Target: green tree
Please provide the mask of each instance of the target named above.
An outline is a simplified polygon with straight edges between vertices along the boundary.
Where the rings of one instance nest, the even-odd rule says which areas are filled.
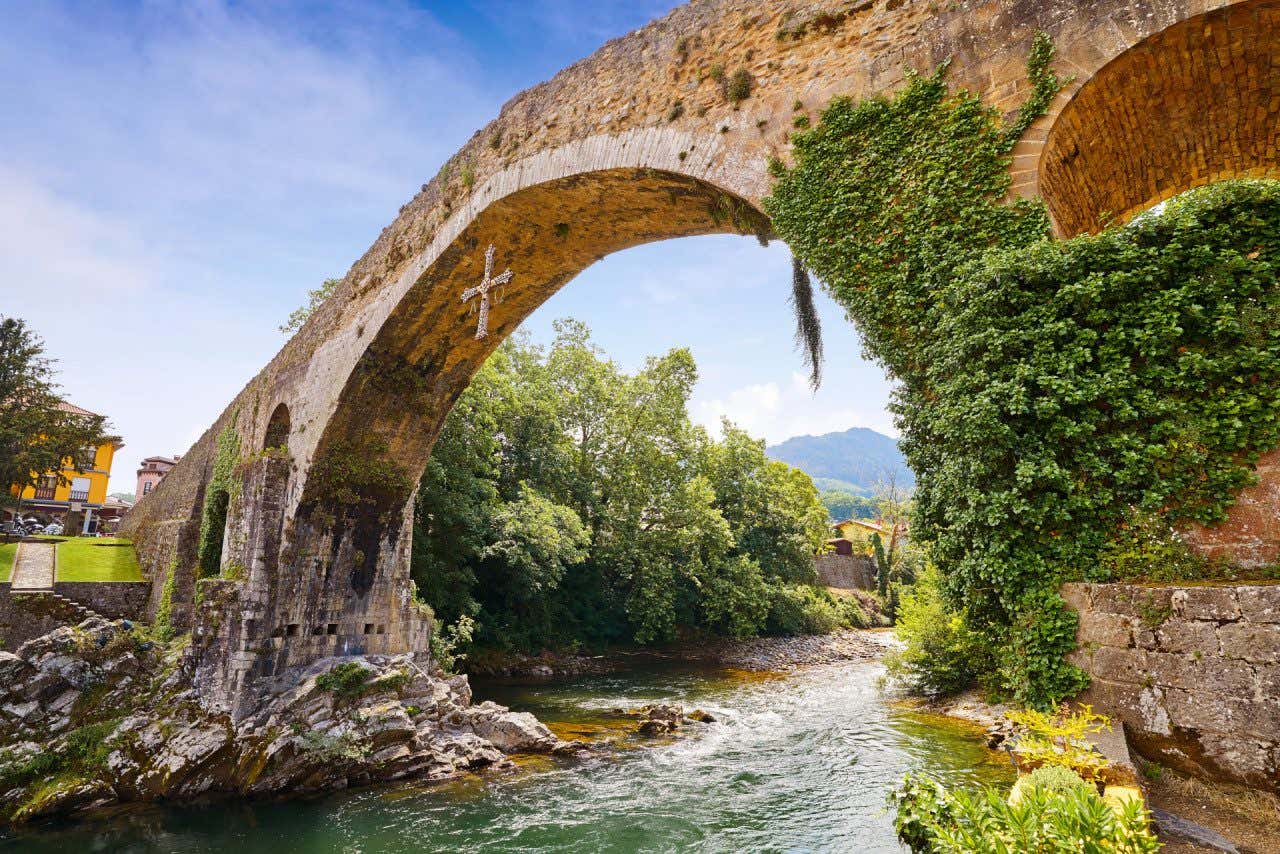
[[[320,306],[327,299],[333,294],[342,280],[337,278],[331,278],[325,280],[319,287],[309,290],[307,303],[292,312],[286,322],[279,327],[280,332],[287,334],[292,334],[300,329],[309,318]]]
[[[105,417],[71,411],[66,408],[58,392],[52,360],[45,356],[43,342],[21,319],[0,316],[0,485],[0,502],[17,502],[7,486],[35,487],[42,476],[53,475],[66,482],[62,470],[69,460],[73,469],[90,469],[98,446],[108,439]]]
[[[494,352],[450,413],[419,487],[412,571],[421,594],[446,625],[474,616],[475,644],[532,651],[551,645],[666,642],[685,630],[747,636],[765,629],[779,585],[812,579],[812,556],[826,535],[826,514],[807,475],[765,457],[763,444],[728,424],[718,443],[690,421],[686,407],[697,373],[689,352],[680,348],[650,359],[635,373],[626,373],[595,346],[585,325],[569,320],[556,322],[556,338],[545,351],[517,335]],[[831,603],[800,595],[796,624],[831,627],[837,620]]]

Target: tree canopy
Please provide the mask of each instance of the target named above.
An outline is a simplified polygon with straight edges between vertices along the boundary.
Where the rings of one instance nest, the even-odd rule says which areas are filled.
[[[107,439],[105,417],[81,412],[65,406],[55,381],[54,361],[44,355],[44,342],[20,319],[0,316],[0,484],[0,501],[8,503],[16,499],[10,493],[9,486],[35,486],[42,476],[52,474],[66,481],[61,469],[70,460],[73,468],[89,469],[98,446]]]
[[[558,321],[554,342],[546,349],[514,336],[494,353],[456,404],[434,449],[418,492],[412,570],[420,593],[446,624],[474,616],[476,643],[521,650],[618,642],[664,642],[687,630],[746,636],[767,630],[778,590],[813,582],[813,556],[827,536],[827,514],[808,475],[765,456],[764,444],[727,422],[719,440],[691,422],[686,406],[698,373],[690,353],[680,348],[650,359],[630,374],[596,348],[582,323]]]

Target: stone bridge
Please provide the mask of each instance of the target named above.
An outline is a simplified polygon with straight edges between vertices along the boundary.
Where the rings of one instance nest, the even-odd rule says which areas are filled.
[[[1034,33],[1045,30],[1057,45],[1056,68],[1072,81],[1013,152],[1013,193],[1044,198],[1062,236],[1093,230],[1189,188],[1229,176],[1279,174],[1280,0],[694,0],[510,100],[402,209],[334,293],[235,400],[126,523],[153,582],[152,612],[164,607],[177,629],[193,628],[198,682],[207,701],[235,709],[251,682],[328,655],[426,649],[430,620],[414,605],[408,569],[413,489],[450,407],[491,351],[546,299],[596,260],[631,245],[689,235],[732,233],[771,237],[758,203],[768,192],[767,160],[786,157],[796,117],[816,114],[835,95],[867,96],[895,90],[909,69],[927,72],[949,58],[951,79],[1011,113],[1026,94],[1025,61]],[[483,278],[486,247],[496,246],[495,271],[516,271],[488,317],[488,337],[477,338],[478,315],[460,296]],[[1229,549],[1250,536],[1257,553],[1280,554],[1276,537],[1229,523],[1216,544]],[[221,578],[196,582],[201,529]]]

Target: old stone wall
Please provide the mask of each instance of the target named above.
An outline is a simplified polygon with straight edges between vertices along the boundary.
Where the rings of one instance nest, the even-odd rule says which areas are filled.
[[[151,587],[150,582],[55,582],[54,593],[61,595],[110,619],[145,620]],[[0,586],[0,650],[12,652],[27,641],[56,629],[63,621],[56,615],[25,606],[12,597],[9,582],[2,582]]]
[[[1123,721],[1132,743],[1146,757],[1191,773],[1243,782],[1280,791],[1280,584],[1238,585],[1207,585],[1065,584],[1063,594],[1079,615],[1078,649],[1070,658],[1090,673],[1093,682],[1081,699]]]
[[[864,555],[839,555],[832,552],[815,556],[815,568],[818,578],[818,583],[824,586],[845,589],[875,590],[876,586],[876,573],[873,562],[870,558]]]
[[[0,650],[12,652],[27,641],[56,629],[62,623],[54,616],[33,614],[11,596],[11,584],[3,581],[0,585]]]
[[[136,582],[55,582],[54,592],[90,609],[109,619],[145,620],[151,591],[151,583],[146,581]]]

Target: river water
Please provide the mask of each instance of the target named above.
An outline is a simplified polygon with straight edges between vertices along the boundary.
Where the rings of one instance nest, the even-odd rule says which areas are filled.
[[[515,771],[482,775],[443,785],[369,789],[302,801],[245,804],[224,802],[204,807],[150,807],[113,818],[29,831],[0,843],[1,851],[62,852],[378,852],[429,851],[452,852],[813,851],[898,852],[884,797],[907,770],[925,769],[956,782],[1001,784],[1013,779],[1007,760],[981,746],[973,731],[940,719],[901,711],[886,703],[876,683],[881,669],[871,662],[824,665],[785,675],[750,674],[647,660],[625,673],[540,685],[476,681],[476,699],[491,699],[536,714],[564,736],[607,740],[611,746],[587,760],[529,758]],[[662,700],[704,709],[719,718],[718,723],[688,728],[680,737],[655,741],[630,735],[608,709]]]

